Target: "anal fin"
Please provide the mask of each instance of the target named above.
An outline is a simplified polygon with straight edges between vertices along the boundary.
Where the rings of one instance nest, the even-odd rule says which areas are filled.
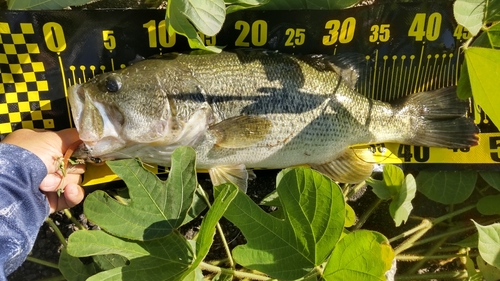
[[[373,154],[367,149],[356,149],[348,148],[340,157],[328,163],[322,164],[309,164],[312,168],[326,175],[336,181],[344,183],[358,183],[363,181],[371,175],[373,170],[374,164]]]
[[[246,193],[249,179],[254,179],[255,175],[252,171],[248,172],[244,164],[240,164],[233,166],[219,166],[213,167],[208,170],[212,182],[214,186],[220,185],[221,184],[230,182],[234,184],[239,187],[242,191]]]

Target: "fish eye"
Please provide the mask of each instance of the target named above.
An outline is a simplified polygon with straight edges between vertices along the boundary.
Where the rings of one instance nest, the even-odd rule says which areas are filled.
[[[106,90],[109,92],[116,92],[121,88],[122,84],[120,77],[116,76],[110,76],[106,78],[105,83]]]

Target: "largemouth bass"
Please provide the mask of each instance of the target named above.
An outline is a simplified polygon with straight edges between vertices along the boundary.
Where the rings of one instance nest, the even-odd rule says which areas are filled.
[[[334,65],[330,57],[322,55],[295,56],[273,52],[255,51],[241,51],[197,55],[169,54],[159,58],[145,60],[123,69],[99,75],[84,84],[69,87],[69,98],[74,122],[84,143],[74,155],[93,161],[138,157],[145,162],[169,166],[172,151],[179,146],[191,146],[197,151],[197,169],[208,169],[214,185],[230,180],[245,190],[250,168],[274,169],[307,164],[342,182],[359,182],[370,176],[374,165],[349,148],[353,145],[388,142],[424,146],[463,148],[478,145],[478,127],[465,115],[470,102],[457,99],[454,87],[414,94],[392,104],[370,99],[356,92],[352,84],[342,78],[344,72]]]

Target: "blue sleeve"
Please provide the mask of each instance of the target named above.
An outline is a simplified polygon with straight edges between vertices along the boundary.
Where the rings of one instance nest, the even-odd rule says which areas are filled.
[[[38,188],[41,182],[47,174],[47,170],[42,160],[32,153],[24,149],[13,145],[0,143],[0,281],[6,280],[6,276],[10,274],[22,264],[31,250],[40,228],[46,218],[49,214],[49,207],[48,202],[44,194]]]

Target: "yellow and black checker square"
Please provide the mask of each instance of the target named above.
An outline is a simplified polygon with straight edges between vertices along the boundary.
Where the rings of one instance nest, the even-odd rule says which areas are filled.
[[[49,87],[48,83],[45,78],[45,67],[43,63],[38,61],[37,57],[40,52],[39,46],[33,36],[35,32],[32,23],[20,23],[20,26],[13,28],[7,23],[0,21],[0,135],[4,135],[18,128],[54,128],[54,122],[50,113],[52,108],[50,99],[47,94]]]

